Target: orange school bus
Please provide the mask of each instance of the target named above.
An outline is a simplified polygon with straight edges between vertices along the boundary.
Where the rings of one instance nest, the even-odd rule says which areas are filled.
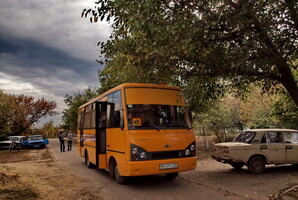
[[[85,158],[85,162],[88,167],[96,166],[99,169],[106,169],[113,178],[120,184],[124,184],[129,176],[138,176],[160,174],[165,174],[168,178],[173,179],[177,177],[179,172],[195,169],[197,163],[195,138],[181,89],[177,87],[151,84],[133,84],[127,83],[116,87],[93,99],[80,107],[78,115],[78,128],[77,133],[79,154]]]

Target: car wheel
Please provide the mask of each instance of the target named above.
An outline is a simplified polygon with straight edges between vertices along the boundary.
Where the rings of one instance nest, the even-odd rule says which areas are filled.
[[[121,176],[119,172],[117,163],[115,161],[114,170],[114,177],[117,183],[122,185],[127,183],[128,181],[128,177],[122,176]]]
[[[248,165],[248,169],[251,173],[256,174],[262,174],[264,172],[265,168],[265,163],[264,159],[258,156],[254,157],[253,157],[249,160]]]
[[[173,173],[167,173],[166,175],[167,179],[172,180],[173,180],[180,174],[177,172]]]
[[[242,163],[231,163],[231,166],[234,168],[238,170],[243,169],[241,168],[245,165]]]
[[[293,163],[295,164],[292,164],[294,168],[298,168],[298,163]]]

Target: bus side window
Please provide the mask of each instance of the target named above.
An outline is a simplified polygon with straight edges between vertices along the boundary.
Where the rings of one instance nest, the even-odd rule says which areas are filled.
[[[91,113],[91,128],[95,128],[96,126],[96,122],[95,124],[96,118],[96,116],[95,103],[92,104]]]
[[[108,123],[109,121],[109,127],[114,128],[122,128],[124,123],[123,120],[123,112],[122,105],[121,94],[120,90],[117,91],[112,93],[108,95],[108,102],[113,104],[112,105],[114,106],[109,109],[108,110],[113,113],[108,113],[108,119],[109,117]]]

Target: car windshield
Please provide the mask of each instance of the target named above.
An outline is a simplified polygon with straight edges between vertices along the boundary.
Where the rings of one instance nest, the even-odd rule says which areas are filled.
[[[43,140],[43,137],[41,136],[32,136],[34,137],[29,137],[29,141],[34,140]]]
[[[130,129],[155,129],[159,130],[160,129],[187,128],[191,128],[190,122],[189,122],[187,114],[186,107],[182,106],[170,105],[164,105],[142,104],[136,104],[132,105],[127,105],[128,115],[128,124]]]
[[[257,133],[253,132],[243,131],[245,132],[241,132],[233,141],[233,142],[237,142],[248,143],[248,144],[252,143],[253,140],[256,134]]]
[[[19,141],[19,137],[10,136],[7,138],[11,141]]]

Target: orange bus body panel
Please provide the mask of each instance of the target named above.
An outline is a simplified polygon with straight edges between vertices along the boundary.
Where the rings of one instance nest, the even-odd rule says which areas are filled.
[[[98,101],[108,101],[107,95],[120,90],[123,113],[124,126],[121,128],[106,128],[106,153],[96,155],[95,129],[83,129],[84,143],[83,148],[78,141],[78,151],[81,156],[84,156],[84,152],[88,151],[89,161],[94,164],[96,163],[96,158],[98,158],[98,168],[109,170],[109,163],[111,159],[116,160],[121,176],[136,176],[160,174],[171,173],[196,169],[197,156],[166,159],[161,159],[138,161],[131,161],[131,144],[136,145],[151,153],[158,152],[182,151],[190,145],[195,142],[195,136],[192,128],[170,129],[165,129],[161,128],[158,130],[154,128],[146,130],[137,129],[135,130],[128,128],[127,106],[141,104],[185,106],[185,101],[183,97],[181,88],[170,86],[147,84],[128,83],[116,87],[93,99],[80,107],[80,111],[84,111],[86,106]],[[161,169],[161,164],[171,164],[174,163],[178,166],[173,169]],[[77,134],[79,142],[80,140],[80,129]],[[190,126],[189,120],[187,115],[187,120]]]

